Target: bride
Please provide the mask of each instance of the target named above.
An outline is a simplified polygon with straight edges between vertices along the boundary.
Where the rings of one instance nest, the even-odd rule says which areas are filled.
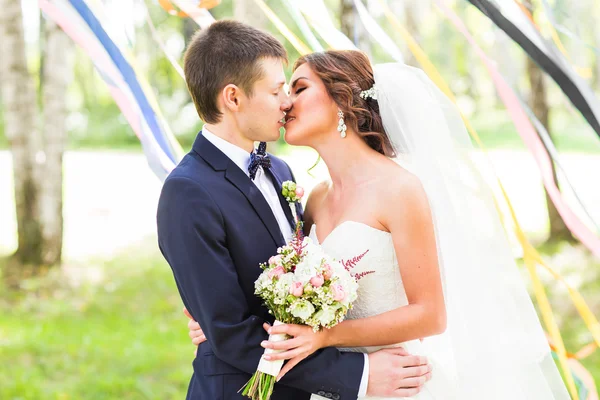
[[[270,333],[286,333],[292,338],[283,342],[263,342],[263,347],[282,351],[270,356],[271,360],[288,359],[279,377],[320,348],[334,346],[348,351],[373,352],[383,347],[402,346],[411,354],[426,356],[433,365],[432,376],[413,399],[499,399],[524,400],[569,399],[534,309],[518,273],[489,190],[470,160],[471,144],[459,114],[454,106],[420,70],[401,64],[383,64],[372,68],[366,55],[357,51],[329,51],[302,56],[295,64],[286,119],[286,141],[292,145],[309,146],[317,150],[329,169],[331,180],[318,185],[309,196],[305,214],[305,232],[331,256],[345,263],[360,280],[359,295],[346,320],[333,328],[314,333],[309,327],[294,325],[266,326]],[[197,341],[202,332],[195,327],[190,334]]]

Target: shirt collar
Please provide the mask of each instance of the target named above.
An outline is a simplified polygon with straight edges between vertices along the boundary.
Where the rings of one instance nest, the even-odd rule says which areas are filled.
[[[250,163],[251,154],[247,152],[243,149],[219,137],[211,132],[205,127],[203,127],[202,132],[203,136],[216,147],[221,151],[230,159],[247,175],[249,175],[248,171],[248,167]]]

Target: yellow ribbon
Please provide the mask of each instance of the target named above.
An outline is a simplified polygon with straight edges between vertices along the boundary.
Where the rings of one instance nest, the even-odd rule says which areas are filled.
[[[566,382],[572,397],[578,400],[578,395],[575,384],[568,365],[566,348],[542,283],[536,271],[536,265],[540,265],[550,272],[554,278],[566,285],[570,296],[578,311],[592,335],[597,345],[600,346],[600,324],[579,292],[568,284],[563,277],[550,267],[528,240],[516,217],[512,204],[492,164],[486,149],[474,128],[465,115],[460,112],[469,133],[481,149],[492,167],[496,180],[509,211],[517,238],[523,250],[523,258],[533,283],[534,293],[537,300],[542,318],[553,341]],[[378,0],[382,7],[386,16],[394,29],[403,37],[412,53],[428,75],[441,90],[456,104],[456,99],[444,79],[427,56],[407,30],[403,27],[383,0]],[[502,222],[506,230],[503,218]]]
[[[172,4],[170,0],[158,0],[160,6],[171,15],[181,17],[189,17],[189,15],[183,11],[176,9]],[[221,0],[201,0],[197,6],[199,8],[209,9],[213,8],[217,6],[221,3]]]
[[[262,0],[254,0],[256,4],[257,4],[276,27],[301,55],[308,54],[312,52],[310,48],[299,39],[277,16],[266,3]]]
[[[546,28],[550,31],[550,35],[553,41],[557,47],[570,63],[578,73],[581,76],[585,78],[589,78],[592,76],[592,72],[591,68],[587,67],[580,67],[575,64],[568,53],[566,48],[562,42],[558,33],[548,18],[544,16],[544,18],[540,17]],[[535,20],[533,15],[527,7],[518,0],[514,0],[523,12],[541,34],[541,29],[539,25]],[[536,13],[536,15],[543,15],[540,13]]]

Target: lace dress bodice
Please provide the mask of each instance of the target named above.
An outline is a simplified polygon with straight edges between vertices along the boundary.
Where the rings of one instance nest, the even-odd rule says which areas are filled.
[[[337,226],[321,243],[316,235],[316,224],[311,227],[310,237],[315,243],[319,243],[327,254],[347,266],[352,274],[359,277],[358,299],[353,303],[353,308],[348,312],[347,319],[355,319],[364,318],[380,314],[409,304],[403,284],[391,234],[377,229],[365,224],[352,221],[346,221]],[[427,351],[426,345],[418,339],[403,343],[389,346],[374,347],[344,348],[339,350],[371,353],[385,347],[404,347],[410,354],[427,356],[433,367],[432,379],[426,383],[423,391],[412,399],[425,400],[442,399],[449,400],[455,398],[447,382],[446,373],[435,362],[435,357]],[[313,395],[312,399],[321,399],[321,397]],[[377,400],[371,396],[364,399]]]
[[[358,298],[346,317],[349,319],[363,318],[383,313],[408,304],[407,298],[402,282],[391,234],[374,228],[368,225],[347,220],[335,228],[320,244],[328,255],[347,264],[349,261],[353,266],[350,270],[353,275],[364,274],[359,280]],[[316,225],[313,225],[310,236],[314,242],[319,243],[316,232]],[[365,254],[356,264],[351,262],[355,259]]]

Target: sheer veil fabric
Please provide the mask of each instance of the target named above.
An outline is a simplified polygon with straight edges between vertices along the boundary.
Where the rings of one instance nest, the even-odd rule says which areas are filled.
[[[540,323],[511,253],[510,247],[495,206],[491,191],[471,161],[473,147],[458,110],[421,70],[398,63],[375,65],[374,72],[377,100],[385,129],[397,154],[396,162],[419,178],[427,194],[432,212],[449,326],[444,334],[425,339],[424,343],[448,371],[452,371],[457,399],[566,400],[570,398],[551,355],[550,349]]]

